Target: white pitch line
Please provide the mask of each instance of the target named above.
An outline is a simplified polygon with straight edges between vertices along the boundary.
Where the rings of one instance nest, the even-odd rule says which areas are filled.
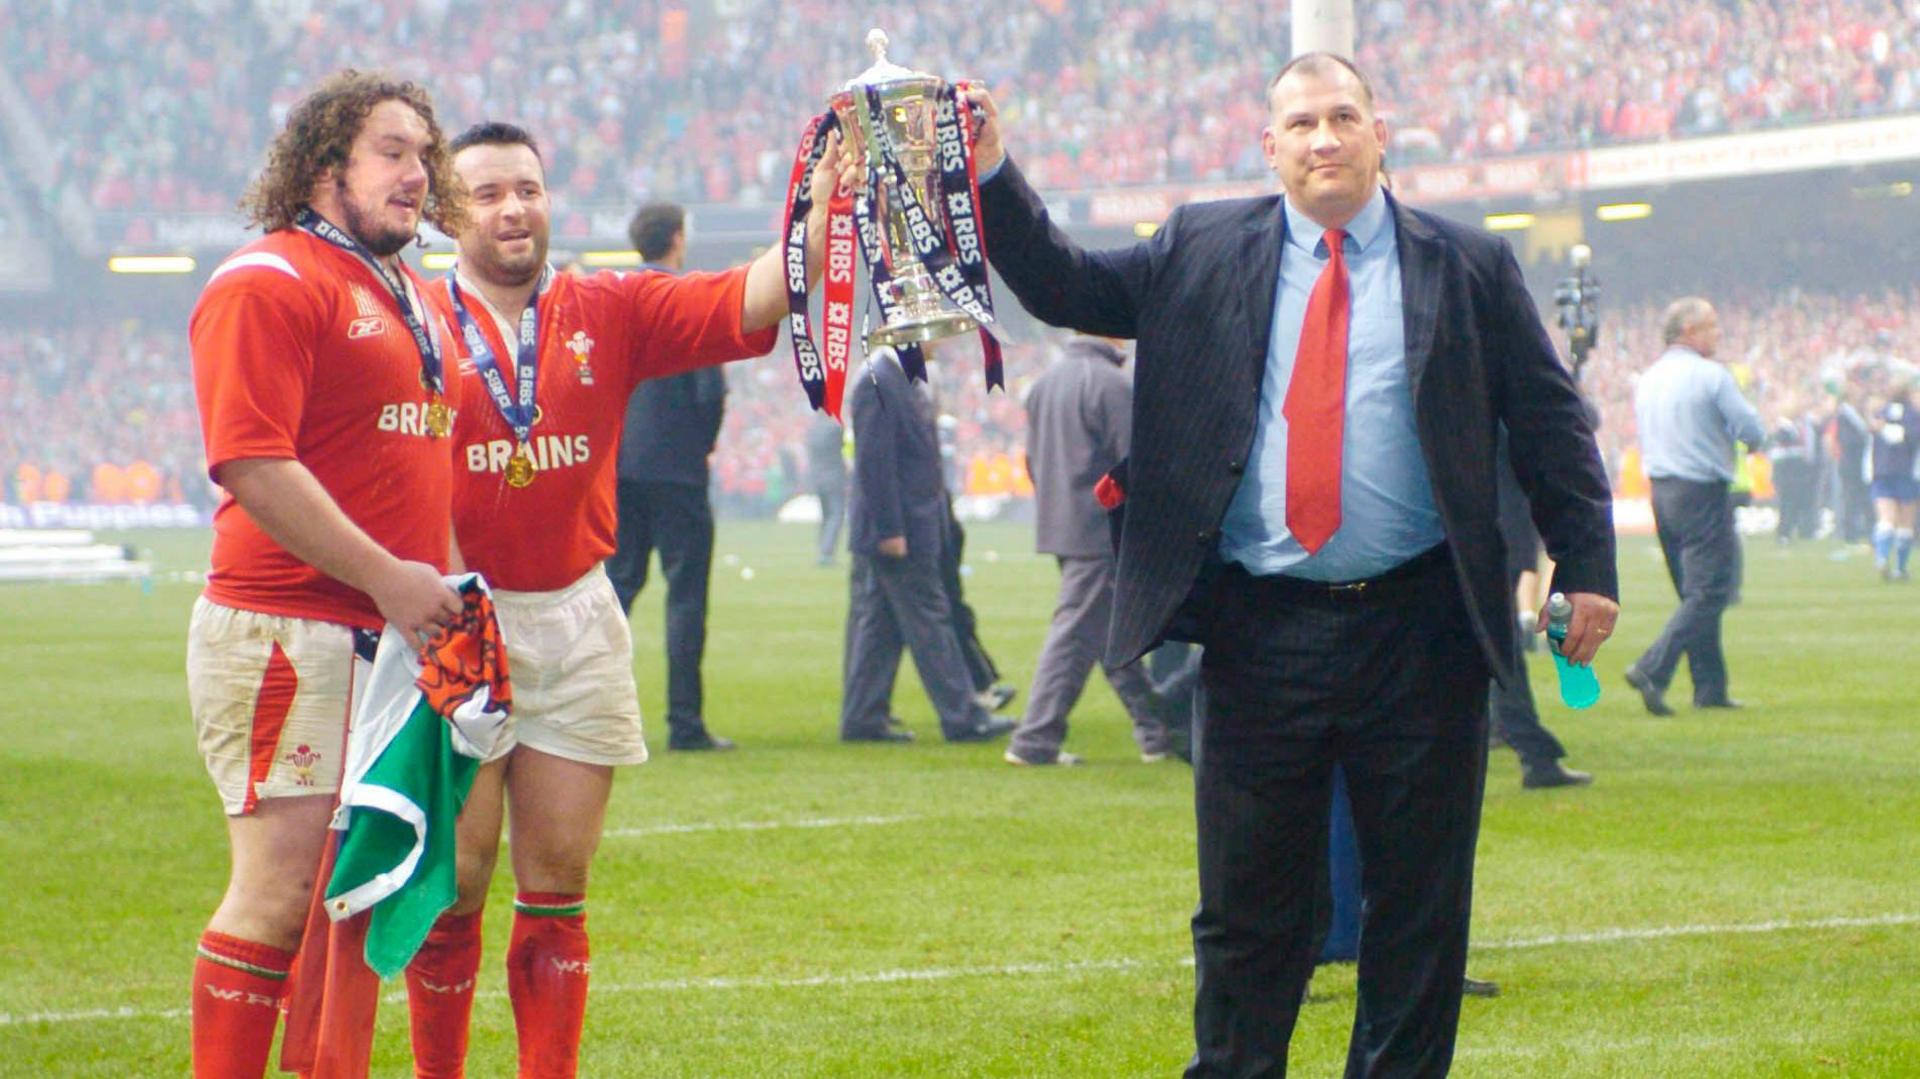
[[[1028,963],[965,967],[886,970],[859,974],[810,975],[786,977],[725,977],[665,980],[603,987],[593,985],[591,992],[630,993],[757,989],[832,988],[895,983],[941,981],[988,977],[1034,976],[1108,972],[1139,969],[1155,964],[1138,959],[1122,958],[1058,963]],[[1190,966],[1191,959],[1181,961]]]
[[[1753,923],[1698,924],[1661,927],[1621,928],[1479,942],[1470,945],[1475,950],[1517,949],[1582,944],[1652,940],[1681,937],[1756,934],[1793,931],[1906,926],[1920,924],[1920,913],[1857,917],[1840,917],[1812,920],[1775,920]]]
[[[787,829],[818,829],[880,826],[926,819],[910,815],[897,815],[785,820],[719,822],[703,822],[655,825],[608,829],[603,832],[603,837],[612,838],[736,831],[763,831]]]
[[[958,967],[886,970],[864,973],[805,975],[785,977],[722,977],[675,979],[624,984],[593,985],[592,993],[606,994],[854,987],[866,985],[945,981],[969,978],[1066,975],[1136,970],[1161,965],[1192,966],[1192,958],[1155,961],[1127,958],[1056,963],[1029,963]],[[1472,945],[1474,950],[1499,950],[1704,936],[1762,934],[1793,931],[1920,926],[1920,912],[1859,917],[1624,928],[1487,941]],[[66,1012],[0,1013],[0,1027],[132,1019],[174,1019],[187,1016],[187,1009],[142,1009],[124,1007]],[[405,992],[389,993],[385,999],[392,1004],[405,1001]],[[498,990],[477,992],[478,997],[503,997]]]
[[[188,1008],[159,1009],[137,1009],[130,1006],[109,1009],[90,1009],[68,1012],[0,1013],[0,1027],[43,1023],[56,1024],[121,1019],[185,1018],[190,1014]]]

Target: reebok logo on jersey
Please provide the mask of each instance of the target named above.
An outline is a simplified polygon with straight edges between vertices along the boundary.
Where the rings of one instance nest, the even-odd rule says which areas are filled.
[[[357,316],[350,324],[347,336],[351,341],[381,335],[386,332],[387,324],[379,304],[370,291],[357,282],[349,284]]]

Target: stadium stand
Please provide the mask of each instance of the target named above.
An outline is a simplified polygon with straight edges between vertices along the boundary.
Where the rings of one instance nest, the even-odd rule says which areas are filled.
[[[448,128],[495,115],[525,120],[543,138],[566,236],[575,207],[621,216],[643,197],[765,207],[783,183],[796,130],[834,82],[868,62],[842,7],[825,0],[654,0],[498,7],[471,0],[186,0],[155,6],[92,0],[0,0],[11,45],[0,66],[0,239],[59,235],[70,258],[167,240],[144,232],[157,212],[224,222],[291,102],[321,74],[344,65],[387,68],[429,83]],[[1920,105],[1920,7],[1875,0],[1768,0],[1752,3],[1567,0],[1383,0],[1366,6],[1358,49],[1393,129],[1395,165],[1469,161],[1908,113]],[[1260,180],[1261,89],[1290,46],[1287,5],[1227,0],[1200,9],[1166,0],[986,0],[967,7],[889,11],[897,60],[1001,87],[1023,167],[1043,189],[1125,193],[1132,185]],[[192,291],[146,292],[106,323],[54,306],[0,336],[0,392],[13,419],[0,427],[0,502],[208,505],[180,320]],[[1913,292],[1873,293],[1777,259],[1775,274],[1720,302],[1730,346],[1761,397],[1885,356],[1914,355]],[[775,358],[731,368],[732,397],[715,467],[720,502],[734,512],[768,512],[803,486],[796,452],[805,418],[783,344]],[[935,364],[936,390],[948,415],[956,492],[998,496],[1022,487],[1020,386],[1045,362],[1046,338],[1024,327],[1008,364],[1010,393],[986,395],[974,359]],[[1639,290],[1612,277],[1601,342],[1584,379],[1603,412],[1602,440],[1615,467],[1632,444],[1632,375],[1655,354],[1659,295],[1695,284],[1648,277],[1680,260],[1651,259],[1639,248]],[[1729,260],[1760,266],[1771,239]],[[1860,243],[1859,217],[1825,228]],[[222,238],[185,243],[201,253],[227,249]],[[504,63],[504,46],[536,62]],[[1809,293],[1778,287],[1802,275]]]
[[[53,141],[53,183],[77,186],[97,209],[226,210],[299,90],[338,66],[384,67],[429,83],[450,126],[501,116],[527,122],[548,144],[553,187],[575,202],[765,202],[778,192],[799,123],[818,108],[835,74],[854,75],[867,63],[841,7],[825,0],[583,3],[500,7],[466,0],[131,4],[84,0],[48,4],[0,0],[13,48],[5,62]],[[1920,10],[1879,0],[1790,0],[1732,5],[1705,0],[1619,4],[1597,0],[1383,0],[1360,21],[1359,60],[1377,75],[1400,164],[1734,131],[1913,110],[1920,101]],[[889,11],[899,60],[1004,88],[1011,131],[1031,177],[1046,190],[1263,176],[1256,143],[1229,134],[1259,130],[1261,88],[1289,49],[1288,5],[1242,0],[1206,4],[986,0],[985,4]],[[536,62],[500,63],[503,42]]]

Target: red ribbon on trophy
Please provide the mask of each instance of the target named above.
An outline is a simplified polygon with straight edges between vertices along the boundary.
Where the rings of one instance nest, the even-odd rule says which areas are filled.
[[[980,215],[972,117],[964,82],[956,84],[890,64],[885,57],[886,36],[876,29],[867,36],[876,64],[832,97],[830,109],[807,123],[791,174],[783,232],[791,336],[797,370],[811,405],[838,418],[853,338],[854,256],[858,249],[881,320],[864,338],[866,347],[893,347],[910,377],[925,378],[921,346],[930,341],[975,330],[980,333],[988,387],[1004,387],[1000,332],[994,313]],[[864,156],[868,166],[854,192],[837,192],[828,207],[824,357],[812,340],[805,257],[813,171],[820,166],[827,134],[838,128],[847,148]]]

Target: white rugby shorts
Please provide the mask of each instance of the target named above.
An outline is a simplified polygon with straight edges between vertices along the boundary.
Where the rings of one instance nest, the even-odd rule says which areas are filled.
[[[249,815],[260,799],[336,794],[339,788],[346,731],[356,682],[354,631],[345,625],[234,609],[200,597],[194,607],[189,627],[187,669],[189,698],[201,755],[229,815]]]
[[[519,745],[584,763],[613,766],[642,763],[648,759],[633,672],[633,651],[628,619],[602,566],[596,566],[575,582],[556,591],[522,592],[494,589],[492,595],[507,653],[514,702],[506,736],[494,760]]]

